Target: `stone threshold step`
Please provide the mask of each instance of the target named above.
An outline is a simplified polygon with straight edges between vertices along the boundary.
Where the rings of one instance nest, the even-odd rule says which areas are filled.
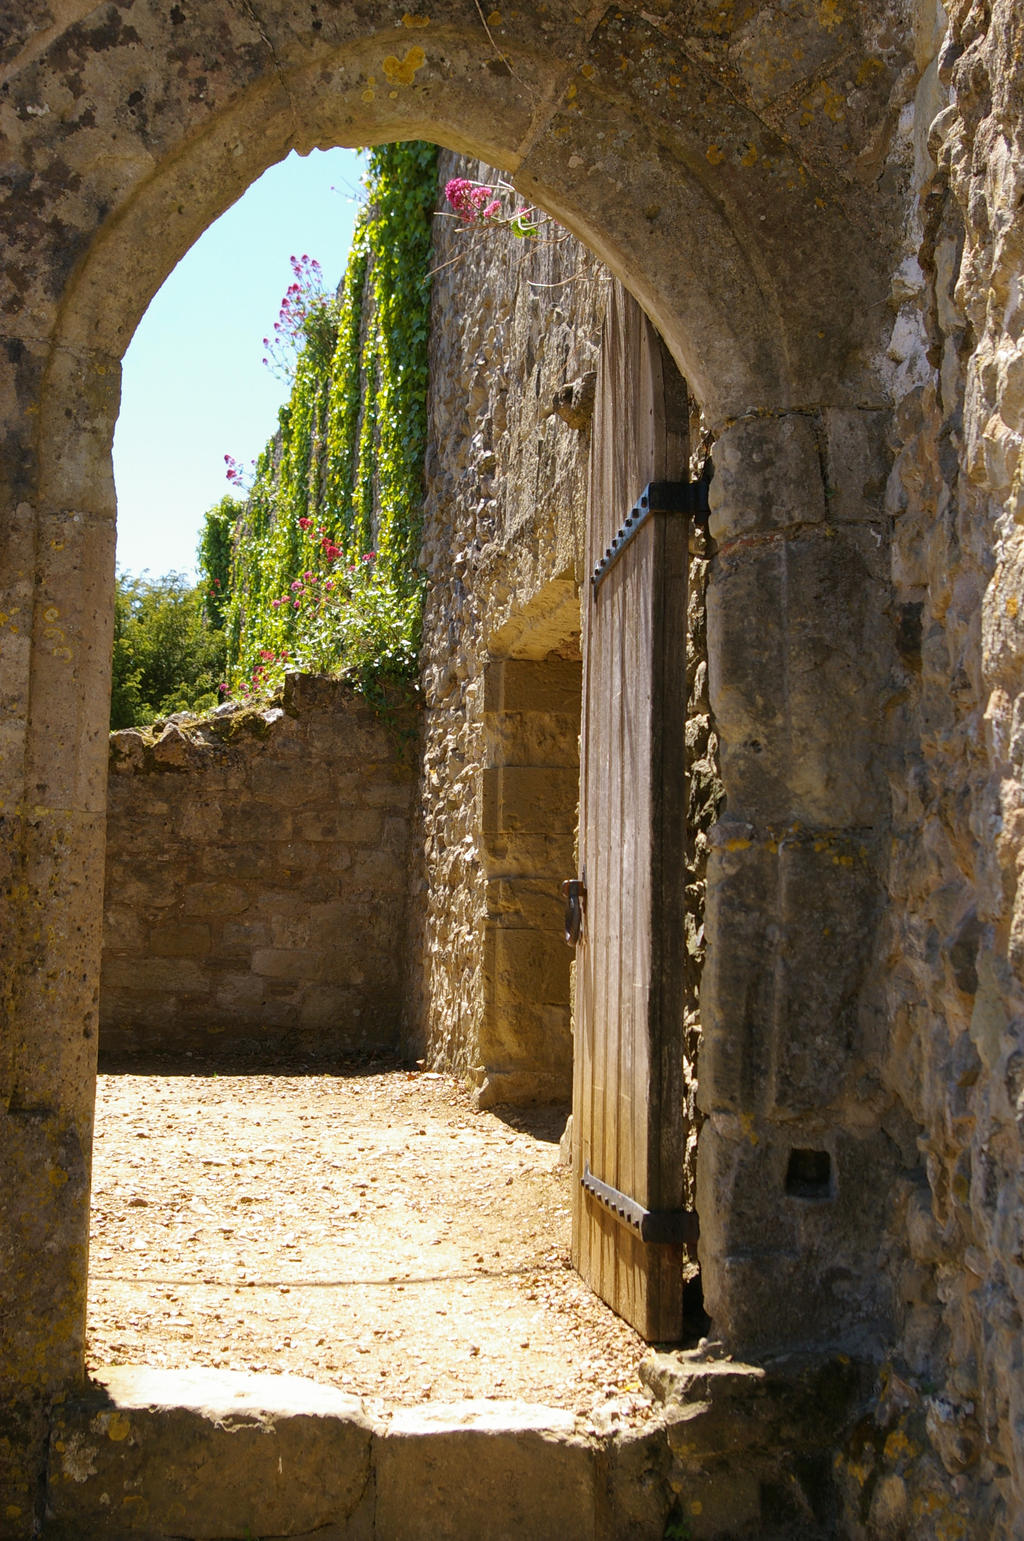
[[[298,1376],[121,1366],[100,1372],[87,1392],[56,1407],[52,1424],[43,1537],[53,1541],[264,1541],[280,1537],[328,1541],[587,1541],[629,1535],[660,1541],[673,1498],[665,1483],[643,1480],[665,1464],[664,1430],[656,1426],[627,1441],[581,1435],[570,1412],[517,1402],[480,1400],[400,1409],[382,1423],[368,1418],[359,1399]]]
[[[87,1390],[52,1409],[43,1541],[397,1541],[721,1541],[816,1541],[837,1534],[828,1523],[828,1471],[840,1432],[864,1395],[866,1367],[841,1356],[743,1365],[711,1350],[650,1354],[641,1371],[662,1407],[654,1418],[636,1429],[583,1430],[570,1412],[515,1401],[479,1400],[396,1409],[387,1419],[373,1419],[358,1398],[299,1376],[120,1366],[99,1372]],[[796,1452],[812,1478],[809,1487],[796,1479]]]

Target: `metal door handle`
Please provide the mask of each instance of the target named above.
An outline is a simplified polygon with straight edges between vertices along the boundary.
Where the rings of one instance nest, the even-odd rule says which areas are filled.
[[[575,878],[566,880],[561,884],[561,890],[566,900],[564,927],[564,940],[569,947],[578,946],[582,929],[582,924],[586,906],[586,888],[582,879]]]

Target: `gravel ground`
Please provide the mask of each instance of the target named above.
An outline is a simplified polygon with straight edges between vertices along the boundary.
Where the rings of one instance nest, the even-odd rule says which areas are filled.
[[[595,1430],[641,1422],[651,1411],[636,1374],[644,1343],[587,1290],[569,1265],[570,1181],[556,1161],[565,1108],[476,1113],[459,1083],[437,1074],[375,1067],[349,1074],[104,1074],[98,1083],[88,1335],[89,1364],[195,1365],[301,1374],[359,1395],[377,1412],[412,1403],[479,1397],[515,1398],[568,1409]]]

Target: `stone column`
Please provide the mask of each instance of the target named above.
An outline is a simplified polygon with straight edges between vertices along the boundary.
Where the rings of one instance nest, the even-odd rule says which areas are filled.
[[[698,1148],[698,1201],[704,1293],[715,1328],[736,1351],[754,1352],[813,1343],[852,1346],[886,1317],[888,1302],[877,1262],[887,1187],[900,1153],[882,1126],[884,1112],[877,1071],[881,1022],[877,954],[888,819],[884,756],[890,654],[887,529],[880,508],[887,470],[883,411],[822,410],[744,415],[724,431],[716,446],[710,532],[716,544],[708,595],[709,686],[727,802],[711,836],[699,1097],[707,1117]]]
[[[0,1214],[0,1300],[2,1304],[4,1383],[0,1411],[0,1536],[30,1534],[47,1409],[53,1397],[82,1377],[85,1314],[91,1136],[95,1084],[114,554],[114,500],[108,453],[120,375],[117,363],[64,356],[49,368],[50,399],[68,403],[61,433],[49,421],[48,464],[34,480],[35,503],[15,499],[20,487],[9,485],[4,541],[0,690],[5,708],[1,866],[4,876],[5,1017],[3,1058],[0,1062],[0,1162],[5,1188]],[[60,496],[71,483],[87,490],[83,507],[68,508]],[[95,475],[81,461],[95,449]]]

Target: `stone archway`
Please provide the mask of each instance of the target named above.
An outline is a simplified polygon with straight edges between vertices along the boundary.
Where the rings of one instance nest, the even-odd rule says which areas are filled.
[[[716,975],[711,992],[704,1211],[722,1217],[706,1237],[705,1275],[719,1322],[738,1341],[758,1339],[754,1269],[766,1273],[759,1207],[784,1191],[791,1138],[767,1136],[802,1120],[799,1149],[826,1150],[850,1207],[839,1220],[792,1216],[783,1249],[795,1306],[789,1334],[835,1258],[836,1225],[858,1231],[847,1265],[865,1250],[843,1174],[847,1157],[880,1176],[864,1124],[840,1137],[832,1126],[861,1056],[854,1020],[865,981],[854,968],[807,956],[826,981],[810,1018],[777,984],[776,907],[795,925],[802,906],[875,914],[883,804],[875,750],[875,705],[885,671],[883,558],[868,489],[881,475],[885,391],[872,366],[884,321],[890,255],[881,231],[900,227],[900,178],[885,173],[893,120],[914,79],[902,34],[883,7],[798,7],[783,17],[766,5],[577,9],[528,4],[483,18],[470,0],[381,20],[378,8],[269,0],[257,10],[219,0],[93,4],[70,0],[54,12],[28,4],[2,62],[6,254],[0,290],[5,370],[2,399],[4,800],[9,956],[2,1112],[7,1199],[3,1223],[9,1530],[25,1531],[46,1403],[81,1373],[101,891],[114,521],[110,447],[119,396],[119,360],[150,297],[193,240],[258,174],[292,148],[424,137],[486,157],[585,241],[631,289],[656,323],[722,436],[715,496],[722,561],[710,660],[731,819],[709,923],[722,959],[738,948],[746,971],[741,992]],[[836,836],[824,853],[800,842],[788,873],[778,831],[792,822]],[[838,1009],[843,1026],[830,1076],[809,1074],[817,1038]],[[771,1066],[762,1073],[750,1001],[775,1023]],[[825,1303],[814,1332],[836,1335],[843,1313]],[[845,692],[841,721],[827,705],[833,688]]]

